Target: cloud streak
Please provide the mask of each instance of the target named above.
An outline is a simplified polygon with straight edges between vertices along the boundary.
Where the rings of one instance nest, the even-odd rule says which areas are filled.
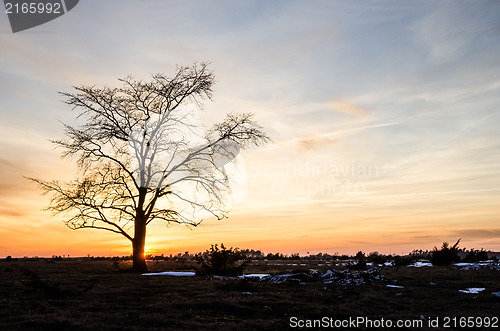
[[[328,106],[334,111],[351,116],[355,117],[356,118],[362,118],[368,116],[371,112],[368,110],[364,108],[358,106],[350,102],[343,100],[330,100],[332,101],[328,102]]]

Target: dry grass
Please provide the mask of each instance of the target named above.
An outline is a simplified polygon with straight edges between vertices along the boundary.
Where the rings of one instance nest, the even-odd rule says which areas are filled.
[[[423,268],[382,268],[382,274],[405,288],[388,288],[382,283],[342,288],[320,283],[294,284],[272,284],[265,282],[242,280],[222,280],[193,277],[144,276],[116,271],[112,261],[16,261],[0,263],[0,330],[81,330],[85,329],[114,330],[152,330],[157,329],[190,330],[203,329],[216,330],[269,329],[288,329],[289,317],[310,318],[332,317],[336,319],[363,316],[372,318],[417,319],[421,316],[497,316],[500,309],[500,298],[493,296],[491,292],[500,290],[500,272],[493,270],[463,271],[445,267]],[[252,265],[247,272],[273,272],[312,268],[326,270],[328,266],[317,267],[317,262],[296,262],[296,267],[289,261],[269,261]],[[186,269],[191,266],[170,262],[153,262],[149,265],[151,272],[160,271]],[[464,294],[457,291],[468,287],[485,287],[487,291],[477,294]],[[125,263],[121,262],[119,267],[126,268]]]

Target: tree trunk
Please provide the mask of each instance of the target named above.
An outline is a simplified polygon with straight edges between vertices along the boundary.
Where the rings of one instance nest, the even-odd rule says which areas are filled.
[[[145,248],[146,230],[146,220],[142,215],[138,215],[135,220],[134,231],[135,232],[133,242],[133,264],[132,271],[143,272],[147,270],[144,252]]]

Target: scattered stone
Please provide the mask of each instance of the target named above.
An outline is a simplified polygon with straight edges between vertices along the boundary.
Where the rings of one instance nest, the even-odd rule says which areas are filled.
[[[484,269],[493,270],[500,270],[500,264],[498,263],[481,262],[479,263],[458,263],[454,264],[455,267],[459,267],[461,271],[462,270],[480,270]]]
[[[323,273],[317,272],[312,272],[311,274],[301,273],[294,273],[282,274],[261,278],[261,280],[279,284],[293,282],[301,284],[305,284],[307,282],[311,282],[318,281],[325,284],[332,284],[344,286],[357,285],[362,285],[372,283],[376,281],[385,281],[385,278],[380,274],[380,270],[377,268],[372,268],[365,271],[359,271],[353,272],[348,269],[342,271],[328,270]]]
[[[303,273],[291,273],[289,274],[280,274],[272,276],[266,277],[261,278],[261,280],[266,280],[272,283],[281,284],[281,283],[292,282],[298,283],[306,281],[313,281],[313,277],[307,274]]]

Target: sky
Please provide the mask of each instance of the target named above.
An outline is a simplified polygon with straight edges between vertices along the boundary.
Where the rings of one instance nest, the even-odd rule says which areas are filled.
[[[201,118],[208,128],[231,112],[251,112],[272,138],[272,143],[243,152],[248,182],[248,194],[223,221],[208,219],[195,228],[157,223],[149,225],[146,247],[153,254],[203,251],[213,243],[285,253],[354,253],[358,251],[405,254],[414,249],[427,249],[462,238],[461,247],[500,250],[500,1],[191,1],[85,0],[60,18],[29,30],[12,33],[6,13],[0,13],[0,256],[104,255],[130,255],[130,242],[122,236],[97,230],[69,230],[61,218],[43,210],[50,202],[27,177],[70,180],[78,175],[74,161],[60,158],[61,150],[56,150],[49,140],[63,138],[63,123],[74,123],[76,113],[63,103],[59,91],[71,92],[74,85],[119,86],[119,79],[129,75],[146,81],[155,73],[172,74],[177,66],[209,61],[216,78],[213,101],[205,102]]]

